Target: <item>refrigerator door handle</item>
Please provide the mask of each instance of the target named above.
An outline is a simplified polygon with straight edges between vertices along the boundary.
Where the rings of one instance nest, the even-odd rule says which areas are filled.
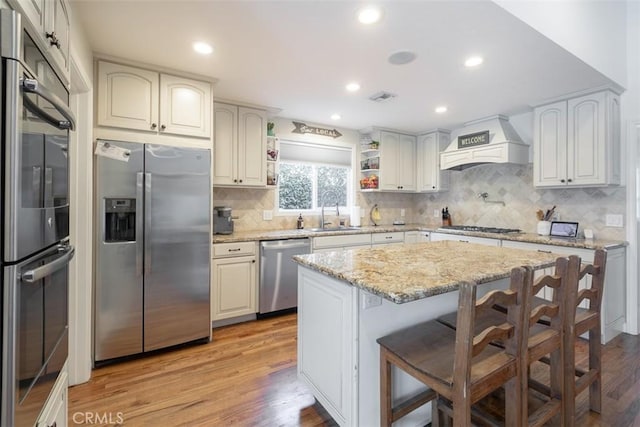
[[[152,173],[145,173],[144,186],[144,191],[145,203],[144,210],[145,226],[144,243],[144,267],[145,275],[151,274],[152,265],[151,260],[151,244],[150,242],[153,236],[151,232],[152,228],[151,202],[152,180]]]
[[[144,183],[144,175],[141,171],[136,174],[136,213],[135,222],[136,268],[136,276],[142,276],[143,272],[144,241],[143,239],[144,235],[144,207],[143,203],[144,197],[143,191]]]
[[[54,207],[53,191],[52,186],[53,188],[53,170],[49,167],[45,167],[44,192],[44,207]]]
[[[41,189],[42,184],[41,181],[41,167],[35,166],[32,169],[32,178],[31,182],[32,192],[36,197],[38,202],[38,207],[44,207],[43,200],[43,195]]]
[[[61,245],[57,248],[60,252],[64,252],[64,255],[49,263],[34,269],[25,271],[20,277],[23,282],[33,283],[42,279],[50,275],[69,264],[75,253],[75,249],[73,246]]]

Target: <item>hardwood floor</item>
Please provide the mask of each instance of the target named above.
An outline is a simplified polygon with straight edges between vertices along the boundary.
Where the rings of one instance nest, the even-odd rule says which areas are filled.
[[[282,316],[214,329],[212,343],[192,346],[106,366],[94,370],[90,382],[69,388],[69,426],[87,425],[166,426],[336,426],[331,418],[315,400],[306,386],[296,380],[296,314]],[[640,426],[640,337],[622,334],[608,343],[603,352],[603,414],[599,415],[588,412],[586,393],[577,402],[578,426]],[[578,345],[578,355],[584,359],[584,345]]]

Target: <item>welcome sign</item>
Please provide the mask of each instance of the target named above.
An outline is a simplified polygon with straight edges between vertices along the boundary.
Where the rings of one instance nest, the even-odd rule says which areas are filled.
[[[475,146],[489,144],[490,140],[490,135],[489,130],[465,135],[458,136],[458,148],[460,149]]]

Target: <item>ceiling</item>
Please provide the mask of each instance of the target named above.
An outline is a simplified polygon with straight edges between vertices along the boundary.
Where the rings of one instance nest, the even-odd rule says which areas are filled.
[[[438,127],[452,129],[464,122],[496,114],[515,114],[528,111],[532,104],[569,93],[611,83],[609,79],[490,1],[397,1],[376,2],[383,7],[383,18],[379,23],[365,27],[356,20],[356,12],[364,3],[353,1],[261,1],[71,0],[72,13],[81,24],[94,52],[215,78],[214,97],[281,109],[278,116],[351,129],[378,126],[418,132]],[[412,50],[418,57],[413,63],[392,66],[386,59],[398,50]],[[214,50],[210,56],[197,55],[190,46],[200,40],[213,44]],[[473,69],[463,67],[464,59],[473,54],[483,55],[485,63]],[[380,90],[397,94],[396,98],[382,102],[370,101],[369,97]],[[349,94],[344,86],[351,81],[360,82],[361,90]],[[443,115],[433,112],[440,104],[449,108]],[[334,122],[329,116],[338,112],[342,118]]]

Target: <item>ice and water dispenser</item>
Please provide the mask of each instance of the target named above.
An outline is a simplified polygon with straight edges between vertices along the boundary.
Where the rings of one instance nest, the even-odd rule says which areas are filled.
[[[104,198],[105,208],[105,228],[104,239],[105,243],[136,241],[136,198]]]

